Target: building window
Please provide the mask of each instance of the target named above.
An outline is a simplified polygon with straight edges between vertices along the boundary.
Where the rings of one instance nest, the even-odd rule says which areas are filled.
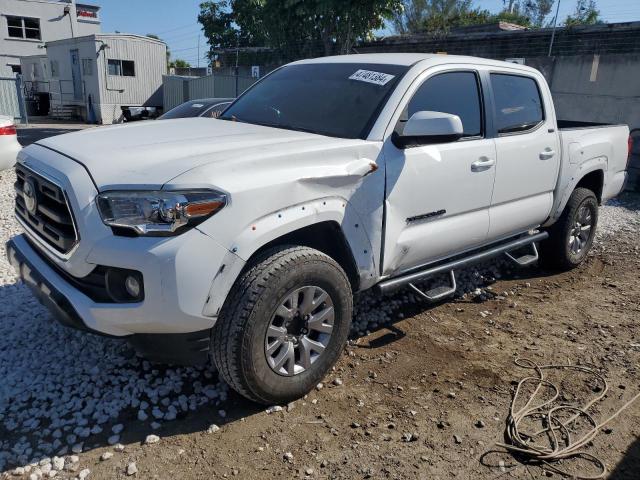
[[[120,60],[108,59],[108,71],[109,75],[118,76],[135,76],[135,67],[133,61],[124,60]]]
[[[7,16],[8,30],[8,36],[12,38],[16,38],[40,40],[41,39],[40,26],[40,20],[36,18],[23,17],[11,16]]]
[[[82,59],[82,72],[84,76],[92,76],[93,74],[93,59],[89,58],[85,58],[87,59]]]
[[[59,75],[59,70],[58,61],[52,60],[50,63],[51,77],[53,78],[57,78]]]
[[[21,74],[21,66],[19,65],[10,65],[10,67],[12,71],[12,73],[17,74]]]

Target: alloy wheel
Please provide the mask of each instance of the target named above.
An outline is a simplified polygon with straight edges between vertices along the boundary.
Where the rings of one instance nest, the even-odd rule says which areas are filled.
[[[333,301],[325,290],[317,286],[306,286],[296,289],[284,296],[274,314],[268,327],[265,338],[265,353],[269,365],[274,372],[284,376],[293,376],[302,373],[311,367],[321,356],[329,344],[334,327],[335,313]]]

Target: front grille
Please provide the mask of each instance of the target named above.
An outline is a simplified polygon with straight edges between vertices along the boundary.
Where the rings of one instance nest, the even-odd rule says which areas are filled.
[[[15,184],[16,196],[15,212],[19,219],[41,238],[46,243],[62,254],[69,253],[77,243],[79,239],[75,226],[72,214],[63,189],[57,185],[23,166],[17,164],[16,169],[17,180]]]

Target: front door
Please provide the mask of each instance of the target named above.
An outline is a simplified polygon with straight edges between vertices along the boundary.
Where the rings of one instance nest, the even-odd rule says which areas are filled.
[[[479,73],[468,68],[464,70],[446,71],[431,75],[416,89],[405,107],[396,129],[401,129],[405,120],[418,111],[436,111],[458,115],[463,122],[464,137],[455,142],[399,149],[388,139],[384,147],[387,175],[385,241],[383,263],[383,275],[392,275],[480,245],[486,241],[489,228],[489,211],[495,174],[495,146],[493,138],[485,138],[484,103]]]
[[[82,83],[79,53],[77,49],[75,49],[70,51],[71,59],[71,67],[73,90],[74,100],[82,100],[83,97],[82,92]]]
[[[546,86],[542,78],[499,72],[491,72],[490,79],[493,93],[497,159],[496,177],[492,205],[490,212],[491,225],[489,235],[490,239],[495,240],[525,231],[543,223],[550,213],[553,201],[553,191],[557,183],[560,161],[560,144],[552,107],[545,109],[541,93]],[[550,99],[550,93],[546,89],[546,97]]]

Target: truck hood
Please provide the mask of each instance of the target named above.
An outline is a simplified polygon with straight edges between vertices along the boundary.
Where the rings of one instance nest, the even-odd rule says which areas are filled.
[[[100,191],[122,188],[157,189],[183,173],[208,164],[258,159],[262,156],[272,156],[275,150],[287,154],[319,148],[326,148],[353,141],[300,132],[236,122],[203,118],[189,118],[172,120],[150,121],[89,129],[40,140],[37,144],[62,153],[85,166]]]

